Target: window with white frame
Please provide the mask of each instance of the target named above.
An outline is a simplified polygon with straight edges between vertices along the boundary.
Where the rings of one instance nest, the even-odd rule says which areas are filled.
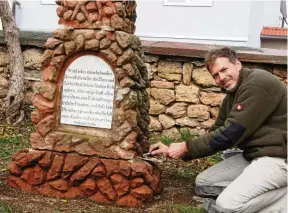
[[[164,5],[167,6],[196,6],[194,7],[200,6],[198,7],[204,6],[211,7],[212,5],[212,1],[214,0],[164,0]]]

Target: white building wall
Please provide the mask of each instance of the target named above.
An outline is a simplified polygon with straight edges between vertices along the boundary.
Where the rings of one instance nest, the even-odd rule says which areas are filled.
[[[137,8],[136,35],[143,39],[150,40],[187,42],[213,44],[221,44],[243,46],[260,47],[260,34],[263,26],[267,25],[272,26],[281,26],[280,15],[280,0],[274,0],[270,1],[264,0],[212,0],[212,6],[205,7],[193,6],[170,6],[164,5],[164,0],[137,0]],[[43,4],[43,1],[55,1],[53,0],[20,0],[21,8],[17,10],[16,21],[19,28],[23,30],[51,31],[59,27],[56,12],[57,4]]]
[[[251,11],[249,23],[249,33],[247,46],[256,47],[260,47],[261,45],[260,40],[260,36],[263,26],[267,26],[280,27],[282,22],[280,18],[281,18],[280,7],[280,0],[276,0],[272,1],[252,1],[251,4]]]
[[[58,21],[58,17],[56,13],[56,9],[58,5],[54,4],[56,3],[50,4],[43,4],[42,5],[41,0],[29,0],[31,1],[24,0],[20,0],[21,6],[20,10],[17,14],[17,23],[18,27],[22,30],[29,30],[50,31],[59,28]]]
[[[235,45],[243,45],[245,46],[248,39],[248,32],[250,8],[250,1],[222,1],[214,0],[211,7],[196,7],[174,6],[164,6],[162,1],[138,1],[136,27],[136,35],[149,40],[171,40],[198,43],[205,43],[218,44],[227,43]]]

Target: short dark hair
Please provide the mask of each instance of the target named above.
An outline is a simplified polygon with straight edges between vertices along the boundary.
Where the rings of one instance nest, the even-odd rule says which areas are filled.
[[[210,70],[211,66],[212,65],[213,65],[217,58],[222,57],[228,58],[231,63],[235,64],[238,57],[236,51],[228,47],[222,47],[224,48],[219,48],[209,51],[205,58],[205,65],[208,71]]]

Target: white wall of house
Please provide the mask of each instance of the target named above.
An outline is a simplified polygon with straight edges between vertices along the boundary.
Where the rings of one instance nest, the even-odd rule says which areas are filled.
[[[245,45],[248,39],[248,29],[249,23],[250,5],[250,1],[216,1],[214,0],[211,7],[177,6],[166,6],[160,1],[139,1],[137,9],[136,34],[141,37],[152,40],[169,40],[173,38],[178,41],[201,43],[215,43],[219,44],[224,43],[243,45]]]
[[[281,26],[280,15],[280,0],[263,1],[259,0],[185,0],[180,1],[195,1],[199,2],[212,1],[212,6],[171,6],[165,5],[164,0],[137,0],[137,8],[136,35],[143,39],[149,40],[170,41],[175,41],[197,43],[234,45],[241,46],[260,47],[260,34],[263,26]],[[53,0],[20,0],[21,4],[21,8],[17,12],[16,18],[18,27],[22,30],[31,30],[50,31],[59,27],[56,12],[57,4],[43,4],[43,1],[48,2]],[[168,0],[176,2],[180,0]]]

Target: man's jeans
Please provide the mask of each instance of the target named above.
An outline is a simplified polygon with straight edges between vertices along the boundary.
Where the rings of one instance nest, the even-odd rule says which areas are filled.
[[[267,213],[283,213],[287,212],[287,165],[282,158],[263,157],[255,159],[250,163],[243,158],[242,154],[238,154],[222,161],[206,170],[197,176],[196,181],[196,195],[207,197],[218,197],[216,201],[216,211],[211,210],[211,212],[225,212],[229,213],[236,212],[252,213],[256,212]]]

